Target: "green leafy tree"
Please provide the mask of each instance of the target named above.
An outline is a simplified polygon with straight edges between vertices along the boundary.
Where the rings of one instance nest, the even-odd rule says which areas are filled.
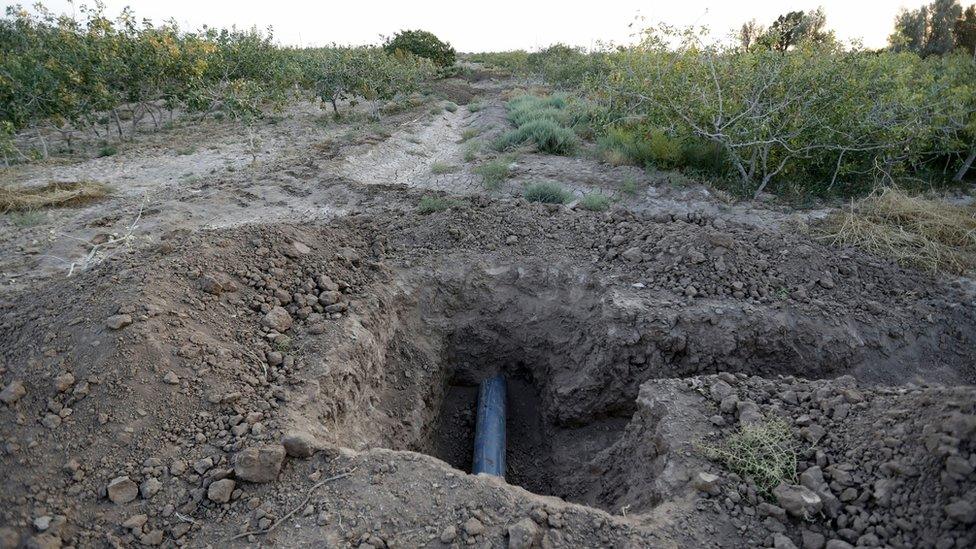
[[[956,45],[975,57],[976,59],[976,4],[969,6],[962,15],[956,22],[953,30]]]
[[[930,4],[915,10],[902,11],[896,18],[894,33],[888,38],[891,48],[896,51],[910,51],[923,56],[945,54],[952,51],[956,45],[956,32],[957,23],[963,12],[957,0],[936,0]]]
[[[779,16],[762,35],[755,38],[754,42],[777,51],[784,52],[798,45],[804,41],[823,42],[831,39],[831,34],[825,31],[826,18],[823,9],[819,9],[808,13],[804,11],[792,11]],[[753,27],[752,32],[757,31]]]
[[[442,41],[432,33],[422,30],[406,30],[398,33],[384,44],[384,49],[391,54],[399,51],[406,52],[429,60],[439,67],[448,67],[453,66],[456,60],[456,53],[454,49],[449,43]]]

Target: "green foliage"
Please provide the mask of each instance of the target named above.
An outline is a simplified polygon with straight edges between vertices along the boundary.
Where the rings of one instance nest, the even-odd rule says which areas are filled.
[[[580,206],[586,210],[595,211],[603,211],[608,209],[610,204],[610,199],[605,195],[597,193],[591,193],[585,195],[580,201]]]
[[[270,33],[206,28],[196,32],[182,30],[173,22],[158,26],[140,20],[127,8],[114,21],[105,16],[102,3],[93,7],[79,6],[80,17],[57,16],[38,4],[33,13],[18,6],[9,7],[0,23],[0,135],[7,136],[44,127],[70,131],[82,129],[98,132],[99,127],[125,137],[122,120],[133,120],[130,132],[134,132],[138,121],[149,116],[158,127],[164,109],[226,117],[248,123],[269,109],[277,109],[287,100],[310,91],[337,108],[337,101],[356,97],[375,102],[416,91],[421,81],[433,75],[433,64],[408,53],[392,55],[379,48],[347,48],[289,49],[276,46]],[[5,157],[18,156],[5,136],[0,145]]]
[[[454,103],[449,101],[444,105],[444,109],[447,111],[452,113],[457,111],[458,105]]]
[[[27,210],[25,211],[12,211],[7,213],[6,216],[16,227],[23,228],[35,226],[44,222],[47,217],[44,212],[36,210]]]
[[[431,173],[437,175],[445,174],[455,172],[458,170],[458,166],[442,162],[433,162],[430,168]]]
[[[432,196],[428,195],[421,198],[418,204],[417,211],[423,215],[445,210],[453,206],[454,202],[452,200],[438,196]]]
[[[100,157],[113,156],[118,153],[117,146],[107,144],[100,147],[97,152],[96,157]]]
[[[510,160],[506,158],[497,158],[483,163],[475,168],[474,173],[480,176],[485,187],[491,190],[495,190],[501,186],[502,182],[510,176]]]
[[[449,67],[455,64],[456,52],[450,44],[442,41],[433,34],[422,30],[406,30],[398,33],[383,46],[386,51],[391,53],[400,52],[406,52],[422,58],[428,59],[439,67]]]
[[[524,192],[524,197],[530,202],[561,204],[568,202],[572,197],[572,193],[566,190],[558,184],[547,182],[542,182],[529,185]]]
[[[639,191],[640,187],[636,179],[632,177],[627,177],[621,184],[621,191],[626,194],[632,196],[636,195]]]
[[[462,131],[461,136],[461,141],[465,142],[479,135],[481,130],[477,128],[467,128]]]
[[[730,435],[721,443],[714,445],[701,445],[707,457],[723,464],[729,471],[753,480],[760,492],[768,496],[774,488],[783,482],[795,484],[798,454],[798,443],[789,422],[779,418],[771,418],[755,424],[742,426],[739,431]]]
[[[957,0],[936,0],[915,10],[903,10],[896,19],[894,31],[888,40],[894,51],[909,51],[922,56],[935,55],[942,55],[952,51],[957,45],[957,41],[962,42],[966,40],[965,25],[961,26],[963,12]]]
[[[524,95],[515,98],[508,102],[509,119],[518,127],[499,137],[495,144],[495,149],[502,150],[527,143],[533,143],[540,151],[560,155],[569,155],[574,153],[579,144],[579,138],[571,128],[566,126],[572,122],[566,109],[567,99],[562,95],[555,95],[547,97],[540,97],[532,95]]]

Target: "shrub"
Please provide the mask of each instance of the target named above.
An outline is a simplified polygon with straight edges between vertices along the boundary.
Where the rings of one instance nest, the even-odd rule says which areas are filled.
[[[783,482],[796,483],[798,444],[790,423],[780,418],[770,418],[758,423],[744,426],[717,445],[702,445],[704,452],[710,459],[720,462],[730,471],[753,480],[760,492],[768,496],[774,488]]]
[[[484,108],[484,103],[481,101],[473,101],[467,105],[467,109],[472,113],[476,113]]]
[[[490,190],[494,190],[500,187],[501,183],[510,176],[510,163],[509,159],[503,158],[498,158],[486,162],[478,166],[474,169],[474,173],[481,176],[483,184]]]
[[[557,155],[571,155],[578,147],[579,139],[571,129],[563,127],[550,120],[534,120],[502,135],[496,143],[496,148],[501,151],[514,146],[529,143],[535,144],[539,151]]]
[[[536,183],[528,186],[525,191],[524,196],[529,202],[551,203],[556,204],[563,204],[569,201],[572,197],[572,193],[564,189],[559,184],[544,182],[546,183]]]
[[[452,102],[448,102],[444,105],[444,109],[452,113],[457,111],[458,105]]]
[[[423,196],[418,204],[417,211],[424,215],[448,209],[453,205],[453,201],[450,200],[443,197],[433,196]]]
[[[461,137],[461,141],[464,142],[470,139],[479,135],[480,131],[478,128],[467,128],[462,131]]]
[[[587,210],[594,211],[603,211],[609,208],[610,203],[610,199],[605,195],[597,193],[591,193],[586,195],[581,199],[580,204],[581,207]]]
[[[398,33],[384,44],[384,49],[391,53],[399,51],[407,52],[420,57],[428,59],[440,67],[449,67],[455,64],[456,58],[456,52],[450,44],[442,41],[430,32],[421,30],[406,30]]]
[[[430,169],[431,173],[437,175],[455,172],[458,170],[458,166],[442,162],[435,162],[431,164]]]

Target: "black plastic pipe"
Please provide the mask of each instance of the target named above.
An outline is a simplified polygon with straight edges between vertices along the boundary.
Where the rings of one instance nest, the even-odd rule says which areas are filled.
[[[484,473],[504,478],[506,467],[505,459],[506,447],[506,382],[502,373],[481,382],[479,392],[472,470],[474,474]]]

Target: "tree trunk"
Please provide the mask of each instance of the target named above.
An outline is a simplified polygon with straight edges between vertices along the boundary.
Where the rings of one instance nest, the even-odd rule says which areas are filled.
[[[976,147],[974,147],[967,158],[963,163],[959,170],[956,174],[953,179],[954,181],[959,182],[963,179],[971,167],[974,161],[976,161]]]

